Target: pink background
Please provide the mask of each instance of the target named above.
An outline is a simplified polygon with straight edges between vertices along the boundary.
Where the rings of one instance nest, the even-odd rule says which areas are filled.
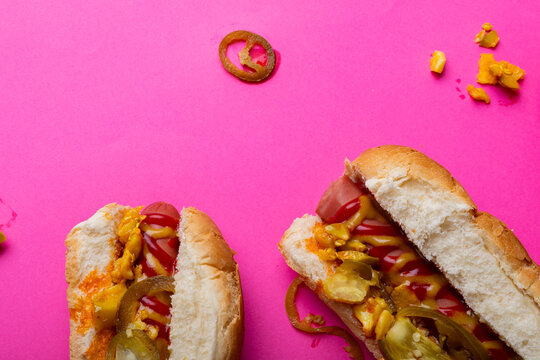
[[[0,1],[0,171],[0,225],[9,240],[0,249],[0,359],[64,359],[68,357],[68,318],[64,274],[64,239],[70,228],[109,202],[137,205],[165,199],[179,207],[193,205],[211,214],[238,255],[245,299],[246,327],[244,359],[347,359],[341,339],[303,335],[290,327],[283,308],[284,294],[294,275],[286,266],[275,246],[293,218],[312,212],[327,184],[342,173],[344,158],[353,158],[371,146],[391,143],[413,146],[442,163],[463,184],[480,209],[487,210],[509,223],[537,263],[540,259],[538,238],[540,81],[540,46],[537,39],[540,8],[535,1],[444,2],[424,1],[250,1],[52,1],[29,0],[17,2]],[[245,84],[227,73],[220,64],[217,49],[222,36],[240,28],[262,34],[280,54],[279,69],[269,81],[256,85]],[[474,84],[480,53],[493,51],[480,48],[472,41],[483,23],[490,20],[502,38],[494,56],[519,65],[528,73],[516,98],[499,88],[485,87],[492,99],[490,106],[460,98],[469,82]],[[299,298],[303,316],[309,311],[326,313],[328,323],[338,323],[312,294],[304,290]],[[434,49],[445,51],[448,60],[444,74],[439,79],[428,71],[429,56]],[[12,222],[10,208],[18,215]]]

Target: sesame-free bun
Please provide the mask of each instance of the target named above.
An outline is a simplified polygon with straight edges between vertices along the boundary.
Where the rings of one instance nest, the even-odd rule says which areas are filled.
[[[511,347],[526,360],[538,359],[540,352],[540,269],[531,259],[515,235],[500,221],[489,214],[478,212],[476,206],[464,189],[446,169],[422,153],[408,147],[388,145],[367,150],[354,161],[345,163],[345,174],[355,182],[363,181],[381,207],[401,228],[424,257],[434,263],[461,294],[469,307],[485,322]],[[316,216],[312,219],[308,216],[294,222],[281,241],[280,248],[289,265],[310,283],[318,280],[307,267],[319,268],[323,262],[314,254],[309,255],[305,246],[298,245],[312,237],[312,222],[322,221]],[[351,327],[350,321],[345,321],[354,333],[361,338],[360,323],[354,319]],[[349,316],[348,311],[338,313],[344,320]],[[373,351],[373,345],[368,342],[368,348],[379,358],[379,353]],[[292,233],[304,235],[292,237]]]
[[[240,358],[244,328],[243,304],[238,267],[233,258],[234,253],[227,244],[218,228],[208,215],[194,208],[184,208],[181,213],[181,221],[178,231],[180,246],[177,261],[177,272],[174,276],[175,284],[175,292],[171,299],[170,349],[171,359],[194,360],[231,360]],[[99,278],[106,280],[96,283],[96,293],[113,283],[110,277],[111,265],[120,255],[117,246],[118,238],[116,234],[120,221],[128,208],[117,204],[109,204],[101,209],[89,219],[75,226],[67,237],[66,270],[68,305],[71,313],[85,294],[80,288],[86,277],[94,271]],[[88,351],[96,335],[94,324],[80,332],[83,320],[76,316],[70,316],[70,360],[93,360]],[[99,360],[104,359],[102,350]]]
[[[334,310],[355,336],[364,342],[370,352],[377,358],[383,358],[377,343],[374,339],[365,337],[362,327],[353,314],[353,305],[338,302],[330,299],[325,295],[320,286],[321,282],[333,275],[335,268],[332,264],[321,260],[316,253],[307,250],[313,248],[315,240],[313,230],[316,224],[323,222],[319,217],[305,214],[302,218],[295,219],[290,227],[285,233],[278,246],[288,265],[299,274],[307,286],[312,290],[333,310]]]
[[[93,272],[104,280],[93,285],[95,294],[104,289],[112,283],[110,275],[110,265],[117,257],[115,246],[117,239],[116,231],[124,214],[128,208],[114,203],[107,205],[100,209],[91,217],[75,226],[68,235],[65,242],[67,248],[66,257],[66,279],[68,284],[67,295],[68,307],[70,311],[70,335],[69,339],[70,351],[70,360],[87,360],[86,354],[96,334],[96,330],[93,324],[81,327],[84,321],[74,309],[80,308],[81,300],[87,296],[81,287],[88,275]]]
[[[234,253],[227,244],[218,228],[208,215],[194,208],[183,208],[179,232],[181,245],[178,256],[178,271],[175,275],[175,292],[172,297],[171,340],[171,359],[202,360],[216,360],[239,359],[243,341],[244,323],[242,294],[237,263],[233,259]]]

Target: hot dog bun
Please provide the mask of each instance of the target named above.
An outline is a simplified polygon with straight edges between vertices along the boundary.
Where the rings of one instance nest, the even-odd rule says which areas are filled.
[[[341,319],[348,327],[355,336],[364,342],[369,351],[377,358],[382,358],[382,355],[375,340],[366,337],[360,325],[353,315],[352,305],[346,304],[331,300],[320,289],[320,283],[334,273],[335,268],[323,261],[314,253],[308,250],[312,245],[314,241],[313,229],[316,224],[323,222],[319,217],[305,214],[302,218],[295,219],[290,227],[285,233],[281,241],[278,246],[286,261],[289,266],[300,275],[308,287],[316,293],[322,301],[328,305],[332,310],[336,312]]]
[[[401,228],[424,257],[437,266],[455,288],[460,292],[468,306],[485,322],[511,347],[525,359],[537,359],[540,351],[540,269],[531,259],[515,235],[500,221],[489,214],[478,212],[476,206],[464,189],[446,169],[425,155],[411,148],[400,146],[383,146],[367,150],[353,162],[345,161],[345,174],[354,182],[363,181],[378,203]],[[301,219],[295,220],[279,244],[280,249],[290,267],[301,275],[312,289],[316,289],[317,282],[333,273],[333,269],[306,248],[313,239],[313,225],[322,221],[319,217],[306,215]],[[352,315],[352,306],[340,303],[338,307],[322,295],[323,300],[331,306],[358,337],[364,340],[360,324]],[[367,346],[376,357],[381,357],[376,344],[368,339]]]
[[[177,258],[178,270],[174,277],[175,283],[175,292],[171,299],[171,308],[170,341],[171,359],[197,360],[202,359],[239,359],[242,346],[244,326],[243,306],[238,267],[233,258],[234,253],[227,244],[218,228],[208,215],[194,208],[184,208],[181,213],[181,221],[178,231],[181,242]],[[129,207],[116,204],[109,204],[99,210],[89,219],[75,226],[66,238],[66,277],[68,284],[67,296],[70,313],[70,359],[103,359],[111,335],[101,331],[97,333],[91,318],[82,317],[79,308],[83,303],[80,299],[88,295],[88,289],[94,294],[111,285],[110,273],[113,261],[119,257],[116,231],[125,212]]]
[[[244,328],[243,305],[238,266],[233,258],[234,253],[227,244],[218,228],[208,215],[194,208],[186,208],[181,212],[180,235],[181,243],[178,258],[179,269],[174,278],[176,286],[174,295],[172,296],[171,359],[240,359]]]

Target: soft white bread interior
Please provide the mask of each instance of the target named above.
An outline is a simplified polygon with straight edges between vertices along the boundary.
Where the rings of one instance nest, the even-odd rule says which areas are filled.
[[[244,326],[242,297],[238,267],[233,258],[234,253],[227,244],[218,228],[208,215],[193,208],[184,208],[181,214],[180,233],[181,246],[178,258],[178,271],[175,276],[175,292],[172,298],[172,312],[170,338],[171,359],[202,360],[218,360],[239,359],[242,346]]]
[[[91,272],[95,271],[96,275],[105,274],[109,271],[109,265],[116,259],[115,244],[117,240],[117,229],[127,207],[112,203],[107,205],[100,209],[89,219],[78,224],[71,230],[66,239],[66,279],[68,284],[67,295],[68,307],[73,314],[70,318],[70,360],[83,360],[87,359],[86,353],[96,333],[95,327],[91,326],[82,331],[78,331],[82,321],[78,313],[73,311],[79,306],[81,298],[86,296],[79,287]],[[109,285],[108,281],[94,283],[95,291],[99,292]]]
[[[352,163],[346,163],[346,174],[354,181],[362,180],[381,206],[403,230],[424,256],[435,264],[462,295],[468,306],[486,322],[517,352],[525,359],[538,359],[540,352],[540,310],[538,300],[538,289],[539,277],[538,266],[532,262],[515,236],[499,221],[490,221],[479,215],[473,202],[463,188],[446,169],[422,153],[410,148],[401,146],[382,146],[367,150]],[[537,271],[530,271],[531,267]]]
[[[404,231],[408,237],[426,258],[435,264],[462,295],[469,307],[487,323],[520,355],[527,360],[538,359],[540,352],[540,269],[530,258],[519,241],[503,223],[487,214],[477,212],[475,205],[463,188],[446,169],[425,155],[410,148],[399,146],[384,146],[368,150],[352,163],[346,162],[345,174],[356,182],[362,180],[380,205]],[[322,261],[314,254],[309,252],[304,245],[312,236],[310,229],[319,218],[306,217],[296,220],[281,241],[280,248],[289,265],[307,280],[309,286],[313,288],[321,271],[313,272],[309,267],[320,268]],[[358,321],[348,325],[356,335],[362,339]],[[347,314],[338,312],[339,316],[346,319]],[[368,341],[368,348],[373,348]]]
[[[234,252],[228,246],[214,222],[204,213],[193,208],[186,208],[181,211],[182,218],[179,229],[180,247],[177,260],[178,271],[175,277],[175,293],[172,298],[171,343],[172,359],[193,360],[223,360],[240,358],[243,336],[243,304],[237,263],[233,259]],[[82,299],[87,296],[80,288],[86,289],[85,281],[90,273],[95,272],[91,278],[101,280],[90,282],[94,292],[97,293],[111,284],[110,276],[111,264],[120,256],[116,246],[118,241],[117,230],[124,213],[129,208],[116,204],[109,204],[96,212],[91,218],[75,226],[68,235],[66,241],[66,279],[68,283],[67,295],[69,308],[76,316],[70,316],[70,360],[86,360],[92,357],[87,353],[97,333],[93,325],[82,331],[78,331],[83,321],[77,314],[76,310]],[[104,353],[100,352],[98,358],[102,360]]]
[[[320,283],[334,273],[335,267],[330,263],[322,261],[315,252],[307,250],[313,247],[315,241],[313,231],[314,226],[323,221],[317,216],[305,215],[301,218],[296,219],[284,235],[278,246],[286,261],[289,266],[300,275],[308,287],[316,293],[342,320],[349,328],[353,334],[365,343],[369,351],[377,358],[383,358],[376,341],[374,339],[366,338],[359,322],[353,315],[352,305],[337,302],[329,299],[320,288]]]
[[[477,225],[481,230],[482,236],[488,249],[499,261],[500,265],[508,276],[513,280],[515,285],[534,298],[536,304],[540,304],[540,268],[531,258],[523,246],[511,230],[507,228],[504,223],[490,214],[483,212],[479,212],[474,219]]]

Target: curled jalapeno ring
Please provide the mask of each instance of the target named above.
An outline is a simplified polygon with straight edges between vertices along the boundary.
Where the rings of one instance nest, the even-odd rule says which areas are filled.
[[[152,295],[161,291],[174,292],[174,287],[173,278],[166,276],[156,276],[141,281],[130,286],[122,298],[118,312],[117,324],[116,328],[118,332],[124,331],[128,329],[129,325],[135,317],[139,304],[139,299],[146,295]]]
[[[134,355],[136,359],[159,360],[159,353],[157,348],[153,341],[148,337],[144,331],[134,329],[127,332],[126,330],[119,333],[113,338],[109,344],[106,355],[106,360],[117,360],[131,358],[129,354]],[[116,355],[120,352],[120,356]]]
[[[332,326],[312,327],[312,324],[317,317],[309,316],[301,320],[295,303],[296,295],[298,288],[303,282],[301,278],[297,277],[290,285],[286,295],[285,304],[287,315],[292,326],[299,330],[307,333],[320,334],[327,334],[341,337],[349,344],[345,349],[349,354],[350,357],[355,360],[364,360],[362,349],[353,336],[343,329],[336,326]],[[319,319],[318,323],[323,323],[322,318]]]
[[[486,349],[482,345],[476,337],[466,330],[459,324],[438,311],[426,308],[416,307],[406,307],[399,310],[397,316],[416,317],[425,318],[435,320],[435,324],[438,332],[448,338],[448,342],[467,350],[471,355],[474,360],[488,360],[490,357]]]
[[[397,319],[393,326],[388,332],[385,337],[379,341],[379,347],[386,360],[399,360],[415,358],[420,358],[428,360],[450,360],[454,359],[447,354],[441,347],[427,337],[421,334],[409,319],[402,317]]]
[[[268,77],[275,67],[275,53],[268,41],[259,35],[249,32],[250,31],[239,30],[231,33],[224,37],[219,46],[219,56],[222,63],[226,70],[242,80],[250,82],[257,82],[263,80]],[[242,70],[236,67],[227,56],[226,52],[229,45],[236,41],[246,41],[246,45],[238,54],[240,62],[243,65],[255,71],[253,73]],[[265,49],[267,60],[265,66],[253,62],[250,55],[250,51],[254,45],[259,45]]]
[[[417,351],[423,358],[431,360],[447,360],[457,358],[459,353],[474,360],[486,360],[490,359],[490,355],[480,342],[469,332],[456,322],[439,312],[428,308],[416,307],[405,307],[396,312],[397,319],[394,325],[383,339],[379,342],[379,346],[386,359],[393,360],[400,360],[406,358],[406,353]],[[409,317],[430,319],[435,321],[435,326],[439,334],[443,336],[449,348],[450,356],[443,351],[442,347],[438,345],[419,333],[417,328],[410,322]]]

